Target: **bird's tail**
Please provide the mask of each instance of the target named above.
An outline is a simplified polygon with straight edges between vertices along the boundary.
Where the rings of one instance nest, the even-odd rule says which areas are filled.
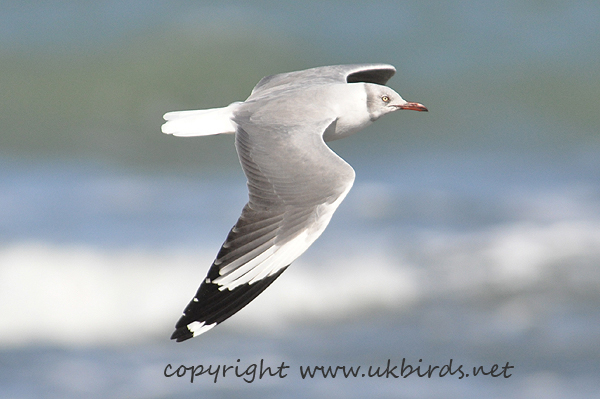
[[[240,103],[236,102],[226,107],[201,110],[179,111],[166,113],[163,117],[167,122],[162,125],[161,129],[163,133],[182,137],[203,136],[221,134],[228,134],[235,133],[236,126],[232,119],[234,111]]]

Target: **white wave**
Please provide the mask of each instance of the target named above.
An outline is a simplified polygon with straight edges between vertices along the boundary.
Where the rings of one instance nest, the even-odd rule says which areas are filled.
[[[182,289],[187,281],[200,281],[203,271],[197,265],[211,262],[207,255],[177,251],[168,252],[154,252],[146,250],[120,250],[108,251],[82,246],[60,246],[38,243],[25,243],[6,247],[0,251],[0,343],[14,345],[36,342],[52,342],[72,345],[105,342],[133,341],[164,330],[165,335],[174,322],[189,296],[193,294],[191,287],[187,291]]]
[[[436,291],[470,294],[481,291],[487,292],[491,289],[499,291],[517,291],[533,286],[547,283],[549,278],[566,277],[560,282],[566,287],[570,285],[575,289],[585,286],[598,284],[600,279],[600,222],[563,221],[551,223],[519,222],[491,227],[486,230],[462,234],[432,234],[424,236],[421,253],[424,258],[421,262],[430,265],[429,273],[439,276],[433,286]]]
[[[156,251],[139,249],[103,251],[97,248],[81,246],[58,246],[40,243],[24,243],[0,249],[0,345],[20,345],[41,342],[71,345],[129,342],[160,335],[167,339],[187,302],[191,299],[212,261],[212,255],[189,250]],[[288,271],[289,278],[282,278],[257,300],[235,317],[240,319],[233,326],[255,325],[259,320],[263,327],[274,328],[291,319],[350,313],[352,309],[363,309],[381,303],[403,299],[413,294],[409,275],[401,269],[396,270],[383,259],[351,259],[356,267],[343,268],[337,265],[312,275],[311,269],[305,270],[301,261],[294,264],[295,273]],[[373,268],[365,269],[364,264],[370,264]],[[361,290],[355,290],[358,281]]]
[[[466,234],[431,231],[401,248],[372,237],[359,244],[347,246],[342,242],[327,241],[298,261],[271,287],[221,328],[249,331],[281,331],[298,323],[361,317],[377,310],[395,312],[435,298],[470,298],[479,301],[496,292],[512,293],[538,289],[559,276],[559,284],[574,291],[600,288],[600,223],[571,221],[542,225],[517,223]],[[143,249],[102,249],[84,246],[63,246],[31,242],[4,246],[0,251],[0,346],[11,346],[48,343],[70,346],[126,343],[159,337],[167,339],[181,312],[194,293],[212,261],[213,252],[184,248],[165,250]],[[507,304],[506,311],[518,308]]]

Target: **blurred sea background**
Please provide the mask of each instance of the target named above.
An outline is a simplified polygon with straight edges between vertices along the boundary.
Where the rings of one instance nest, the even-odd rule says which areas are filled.
[[[547,2],[237,1],[123,1],[4,1],[0,10],[0,398],[280,398],[448,398],[600,398],[600,111],[600,2]],[[386,61],[399,69],[388,84],[408,100],[425,103],[430,113],[402,112],[389,115],[355,136],[330,145],[357,170],[356,184],[321,238],[264,293],[233,318],[199,338],[177,344],[169,340],[175,322],[197,288],[248,197],[231,136],[175,138],[159,132],[166,111],[218,107],[246,98],[262,76],[322,65]],[[512,365],[511,377],[367,378],[301,379],[298,366],[371,366],[400,365],[403,358],[412,365],[462,364],[467,373],[473,366]],[[289,365],[287,378],[265,377],[250,384],[230,374],[214,383],[212,376],[165,378],[165,365],[249,365],[263,360],[269,366]]]

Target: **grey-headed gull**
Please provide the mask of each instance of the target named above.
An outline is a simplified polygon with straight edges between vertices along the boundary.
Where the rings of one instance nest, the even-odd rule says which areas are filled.
[[[321,67],[269,76],[262,79],[244,102],[235,102],[223,108],[165,113],[162,132],[176,136],[201,136],[219,134],[235,134],[235,143],[240,162],[247,179],[249,198],[236,224],[232,228],[192,301],[188,304],[171,337],[178,342],[200,335],[235,314],[264,290],[322,234],[336,209],[352,187],[355,177],[354,169],[327,146],[326,142],[346,137],[364,128],[382,116],[400,109],[428,111],[421,103],[405,101],[398,93],[384,85],[395,74],[395,67],[385,64],[359,64]]]

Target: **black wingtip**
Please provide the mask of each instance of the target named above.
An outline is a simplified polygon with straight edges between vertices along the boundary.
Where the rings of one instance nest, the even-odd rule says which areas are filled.
[[[212,283],[202,283],[197,293],[195,298],[200,300],[194,300],[188,304],[183,315],[176,324],[176,329],[172,334],[171,339],[181,342],[194,337],[194,333],[190,329],[190,325],[196,323],[200,327],[204,326],[204,328],[196,331],[196,336],[208,330],[224,321],[243,308],[262,292],[287,269],[288,265],[272,275],[264,278],[252,284],[244,284],[232,290],[225,290],[221,291],[217,285]]]
[[[182,342],[191,338],[193,338],[193,333],[186,327],[188,326],[183,326],[185,327],[178,328],[174,331],[170,338],[172,340],[176,340],[176,342]]]
[[[347,75],[346,79],[347,83],[372,83],[381,85],[385,85],[390,78],[394,75],[396,71],[394,67],[390,65],[381,64],[383,65],[368,65],[363,68],[357,70]]]

